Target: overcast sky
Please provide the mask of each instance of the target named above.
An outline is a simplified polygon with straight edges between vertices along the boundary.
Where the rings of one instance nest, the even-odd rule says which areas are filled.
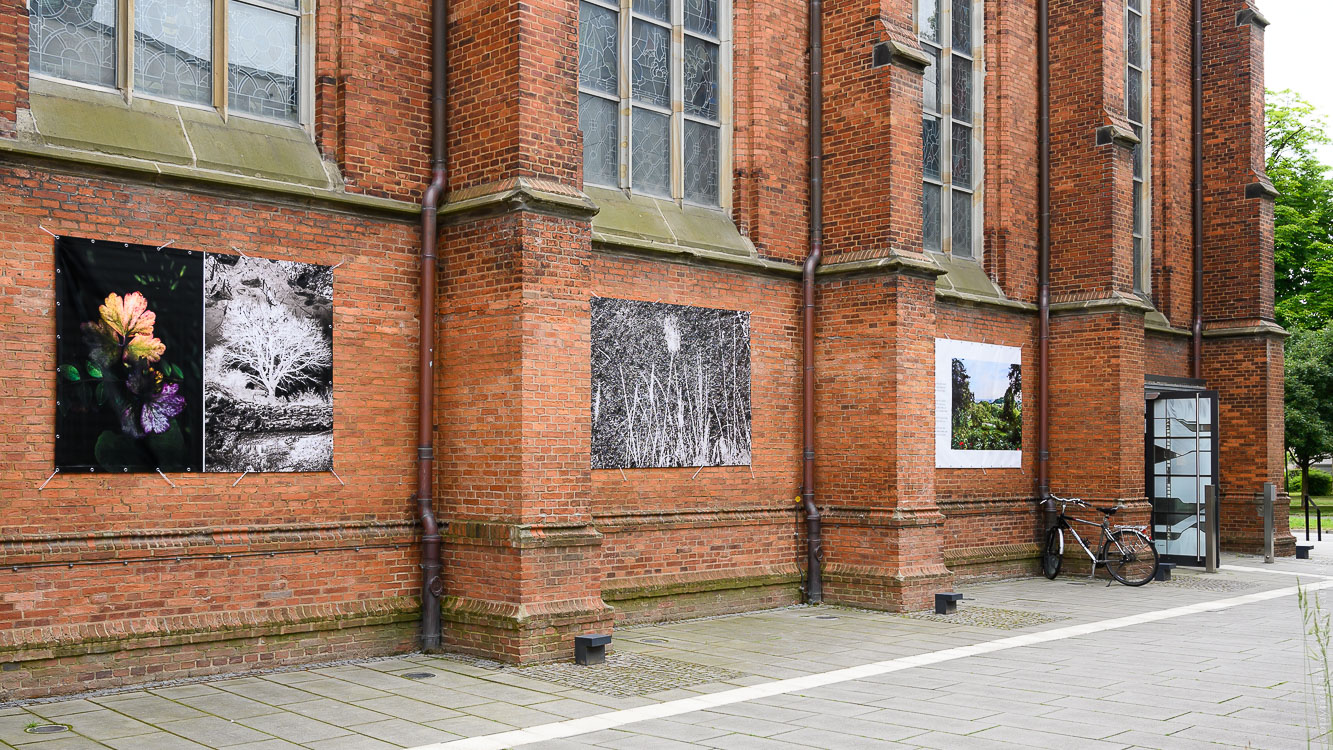
[[[1258,7],[1271,23],[1267,30],[1265,42],[1266,70],[1266,87],[1271,90],[1292,89],[1316,106],[1333,133],[1333,71],[1328,63],[1330,47],[1330,32],[1333,28],[1333,0],[1260,0]],[[1333,145],[1323,147],[1320,154],[1324,163],[1333,165]]]

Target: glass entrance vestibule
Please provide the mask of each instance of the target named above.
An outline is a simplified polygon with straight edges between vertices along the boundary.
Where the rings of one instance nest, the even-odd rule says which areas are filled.
[[[1147,493],[1152,505],[1152,537],[1163,560],[1188,565],[1204,565],[1208,535],[1218,533],[1218,519],[1206,517],[1205,488],[1218,486],[1218,469],[1217,392],[1205,390],[1150,390],[1147,394],[1145,455]]]

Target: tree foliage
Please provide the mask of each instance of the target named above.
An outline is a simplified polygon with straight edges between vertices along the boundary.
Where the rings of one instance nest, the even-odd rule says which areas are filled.
[[[1266,109],[1267,173],[1279,195],[1275,202],[1276,317],[1288,329],[1320,329],[1333,322],[1333,179],[1329,175],[1330,167],[1321,163],[1315,152],[1318,146],[1330,143],[1326,122],[1316,115],[1313,106],[1293,91],[1268,92]]]
[[[1308,473],[1310,465],[1333,454],[1333,325],[1317,331],[1295,330],[1286,343],[1284,396],[1285,408],[1285,435],[1288,457],[1303,473],[1303,486],[1309,488]]]

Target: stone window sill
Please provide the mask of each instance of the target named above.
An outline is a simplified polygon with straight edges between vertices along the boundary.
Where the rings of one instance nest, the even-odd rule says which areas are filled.
[[[138,160],[327,189],[339,189],[339,178],[327,169],[315,145],[303,129],[236,116],[225,121],[216,111],[138,97],[127,104],[120,93],[86,88],[35,77],[31,79],[29,122],[20,121],[19,139],[29,144]]]
[[[627,195],[620,190],[585,186],[585,192],[597,205],[598,211],[592,220],[593,241],[598,243],[646,252],[658,251],[666,254],[698,256],[702,259],[745,264],[763,263],[751,243],[722,210],[678,204],[673,201],[637,195]]]

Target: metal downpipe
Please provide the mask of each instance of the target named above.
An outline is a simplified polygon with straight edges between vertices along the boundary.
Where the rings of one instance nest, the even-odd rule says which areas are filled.
[[[441,621],[440,598],[443,593],[443,580],[441,576],[441,538],[433,507],[434,383],[433,370],[437,229],[437,212],[446,184],[445,149],[446,44],[447,0],[432,0],[432,89],[431,114],[432,158],[431,181],[422,198],[422,243],[420,277],[417,455],[418,461],[416,500],[422,528],[421,566],[422,570],[421,646],[424,651],[439,651],[441,644]]]
[[[802,465],[802,501],[807,523],[807,579],[805,595],[808,603],[822,603],[822,547],[821,516],[815,503],[815,453],[814,420],[815,376],[814,353],[815,289],[815,272],[822,259],[823,220],[822,215],[823,185],[822,112],[822,0],[809,0],[810,85],[809,166],[810,211],[810,252],[803,266],[802,283],[803,312],[802,371],[803,412],[802,417],[803,450]]]
[[[1038,0],[1039,154],[1039,205],[1038,310],[1039,314],[1038,421],[1038,472],[1037,493],[1043,507],[1045,528],[1049,528],[1054,522],[1054,508],[1050,505],[1049,456],[1049,389],[1050,293],[1050,207],[1051,199],[1050,176],[1051,141],[1050,115],[1049,0]]]
[[[1192,264],[1193,288],[1191,333],[1192,337],[1192,378],[1203,379],[1202,360],[1203,255],[1203,109],[1202,70],[1202,0],[1193,0],[1192,5],[1192,162],[1192,242]]]

